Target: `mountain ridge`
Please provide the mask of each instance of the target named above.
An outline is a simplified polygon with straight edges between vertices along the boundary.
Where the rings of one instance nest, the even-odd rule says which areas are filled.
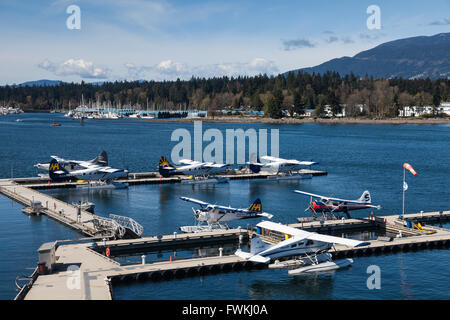
[[[292,72],[296,73],[300,71],[308,73],[324,73],[328,71],[334,71],[344,75],[352,73],[361,77],[367,75],[376,78],[391,78],[400,77],[409,79],[426,78],[428,77],[432,79],[443,78],[450,78],[450,33],[441,33],[431,36],[419,36],[395,40],[383,43],[371,49],[362,51],[352,57],[345,56],[340,58],[335,58],[313,67],[303,68],[297,69],[284,73],[285,75]]]

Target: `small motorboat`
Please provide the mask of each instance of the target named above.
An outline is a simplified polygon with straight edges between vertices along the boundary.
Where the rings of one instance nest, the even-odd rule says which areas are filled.
[[[331,260],[324,262],[316,264],[312,264],[308,266],[302,267],[297,269],[289,270],[288,273],[290,275],[296,275],[304,273],[321,272],[331,271],[350,266],[353,262],[353,259],[349,258],[345,258],[347,259],[335,260],[336,261]]]
[[[87,201],[81,201],[77,203],[75,202],[73,202],[72,205],[76,207],[80,207],[82,211],[83,210],[92,213],[94,213],[95,208],[95,204],[91,202]]]
[[[52,123],[53,128],[54,127],[58,127],[62,125],[59,123]]]

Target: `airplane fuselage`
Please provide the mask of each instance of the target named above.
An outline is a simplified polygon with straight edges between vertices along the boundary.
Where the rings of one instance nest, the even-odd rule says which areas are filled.
[[[99,171],[99,169],[93,169],[87,168],[89,169],[78,170],[69,172],[70,174],[71,175],[81,180],[100,180],[104,181],[117,179],[119,178],[126,177],[128,173],[126,170],[109,168],[111,169],[103,169],[103,171]]]
[[[197,175],[202,176],[213,175],[219,172],[225,171],[224,167],[206,167],[202,164],[194,164],[192,165],[188,165],[179,167],[171,173],[174,174],[182,174],[195,176]]]
[[[270,248],[258,253],[260,256],[273,259],[287,257],[299,256],[303,256],[306,254],[313,254],[323,250],[328,250],[332,248],[332,244],[330,243],[322,242],[308,239],[304,239],[298,242],[278,248],[274,249]],[[258,247],[257,249],[252,242],[252,250],[258,251]]]
[[[369,205],[357,204],[353,204],[349,203],[344,205],[339,205],[338,203],[332,204],[323,204],[321,201],[317,200],[313,200],[311,209],[315,212],[323,213],[332,212],[343,212],[355,210],[366,209],[372,207]]]
[[[285,172],[289,172],[298,171],[303,168],[305,166],[287,164],[279,163],[273,162],[275,163],[267,163],[262,166],[261,169],[262,172],[278,173]]]
[[[217,209],[213,208],[209,209],[208,207],[204,209],[199,209],[195,211],[196,219],[200,222],[206,222],[212,224],[223,222],[226,222],[238,220],[254,218],[258,218],[259,217],[257,213],[247,213],[235,211],[231,208],[230,210]]]

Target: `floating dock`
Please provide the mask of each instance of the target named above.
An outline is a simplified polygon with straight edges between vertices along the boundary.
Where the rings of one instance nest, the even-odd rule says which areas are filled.
[[[143,228],[131,218],[116,216],[117,219],[106,218],[98,216],[89,212],[45,194],[28,187],[18,184],[13,180],[3,178],[0,182],[0,193],[25,206],[23,212],[29,214],[44,215],[68,227],[77,231],[86,236],[91,237],[119,238],[124,236],[127,231],[123,226],[127,224],[133,226],[132,231],[139,233],[136,229]],[[123,223],[119,223],[119,219],[127,219]]]
[[[247,269],[254,267],[261,268],[265,265],[256,265],[234,255],[222,256],[217,250],[217,256],[200,258],[185,259],[154,262],[145,260],[140,263],[123,265],[112,259],[114,254],[126,252],[140,252],[147,250],[167,248],[172,246],[187,245],[195,245],[209,243],[221,244],[232,240],[236,242],[243,241],[248,235],[248,230],[242,229],[233,229],[222,231],[207,232],[200,234],[177,234],[158,237],[149,237],[136,240],[127,240],[105,241],[87,243],[67,244],[55,242],[43,244],[39,250],[40,265],[43,265],[44,272],[35,271],[38,275],[22,290],[16,298],[25,300],[46,299],[108,300],[113,298],[110,283],[116,281],[152,279],[168,279],[188,275],[207,274],[205,273]]]
[[[158,172],[143,172],[139,173],[129,173],[127,179],[118,179],[117,181],[121,183],[125,183],[129,185],[160,184],[167,184],[187,182],[191,182],[192,178],[185,176],[174,176],[165,178],[160,176]],[[53,182],[47,178],[37,177],[31,177],[27,178],[20,178],[8,179],[20,185],[34,189],[76,188],[77,186],[88,185],[87,181],[83,183],[71,182]],[[231,180],[270,179],[277,175],[266,173],[246,173],[233,170],[226,174],[216,176],[220,178],[227,178]],[[303,169],[299,172],[307,175],[318,176],[323,176],[329,174],[325,171],[311,170],[307,169]]]
[[[84,299],[88,300],[95,299],[108,300],[113,298],[111,283],[132,280],[169,280],[175,278],[213,273],[267,268],[267,265],[248,261],[234,255],[223,255],[223,247],[217,248],[217,255],[208,257],[173,259],[166,261],[151,261],[146,259],[145,253],[171,249],[190,248],[215,245],[220,246],[230,243],[241,244],[248,240],[253,234],[253,229],[241,229],[221,230],[199,233],[188,233],[148,237],[131,240],[109,240],[114,237],[108,228],[98,228],[102,218],[52,197],[39,192],[33,189],[48,188],[48,184],[28,181],[34,178],[0,179],[0,193],[29,208],[29,212],[37,212],[45,215],[92,238],[75,241],[60,241],[43,244],[39,250],[39,263],[26,285],[22,286],[16,299]],[[368,246],[353,248],[337,245],[330,252],[335,258],[434,248],[446,248],[450,246],[450,230],[427,225],[427,229],[435,231],[432,235],[416,229],[408,228],[399,224],[398,216],[382,216],[353,219],[314,221],[302,219],[297,223],[289,226],[314,232],[325,233],[342,233],[361,230],[383,229],[398,236],[392,238],[380,237],[376,240],[371,240]],[[450,211],[405,214],[404,219],[418,223],[441,223],[450,220]],[[137,181],[143,179],[142,183],[175,183],[186,177],[159,178],[155,177],[134,177],[124,182]],[[141,263],[119,263],[114,256],[143,254]],[[284,235],[274,233],[266,236],[264,240],[275,243],[284,239]],[[236,175],[236,179],[268,178],[266,174]],[[78,184],[51,184],[61,187]]]
[[[191,234],[177,234],[143,238],[135,240],[121,240],[74,244],[54,243],[55,261],[52,272],[40,274],[23,289],[19,298],[30,299],[113,299],[111,284],[123,281],[160,280],[170,280],[176,278],[195,276],[214,273],[267,268],[267,265],[250,262],[234,255],[222,255],[219,247],[216,256],[197,258],[187,258],[165,261],[148,261],[144,255],[141,263],[128,264],[121,264],[113,259],[114,255],[143,253],[171,248],[189,247],[214,243],[218,245],[231,241],[238,243],[243,242],[251,236],[253,231],[244,229],[233,229]],[[386,241],[381,237],[377,240],[372,240],[370,245],[362,247],[352,248],[337,244],[330,252],[336,258],[426,249],[439,248],[448,248],[450,244],[450,230],[431,226],[426,228],[436,230],[435,234],[426,234],[422,232],[418,235],[395,237]],[[413,214],[405,215],[406,219],[424,219],[421,221],[449,221],[450,211]],[[394,216],[380,217],[373,223],[393,223]],[[353,220],[339,220],[340,224],[356,225]],[[303,228],[310,230],[315,226],[316,222],[310,222],[309,226],[304,223]],[[277,237],[272,235],[272,242],[278,242]],[[404,227],[399,226],[400,230]]]

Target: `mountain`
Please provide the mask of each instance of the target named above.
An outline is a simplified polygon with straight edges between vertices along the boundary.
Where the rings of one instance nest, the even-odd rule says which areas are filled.
[[[390,78],[399,77],[411,79],[428,77],[432,79],[441,78],[450,78],[450,33],[441,33],[433,36],[421,36],[408,38],[387,42],[377,46],[369,50],[361,52],[352,57],[345,57],[334,59],[313,67],[293,70],[296,74],[299,70],[309,73],[324,73],[327,71],[337,71],[340,75],[353,74],[361,76],[369,75],[375,78]]]
[[[17,85],[15,85],[19,87],[22,86],[56,86],[64,82],[60,81],[61,80],[53,80],[41,79],[43,80],[29,81],[25,82]]]

